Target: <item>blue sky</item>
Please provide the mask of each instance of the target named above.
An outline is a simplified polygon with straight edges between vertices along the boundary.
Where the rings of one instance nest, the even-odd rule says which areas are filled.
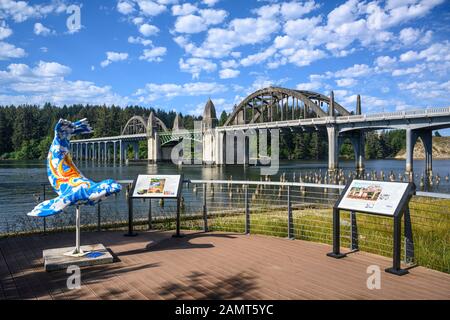
[[[199,116],[208,97],[212,98],[218,110],[229,110],[252,91],[271,85],[317,91],[326,94],[334,90],[337,101],[354,111],[357,93],[362,94],[363,112],[379,112],[450,105],[450,1],[440,0],[337,1],[305,0],[301,1],[173,0],[124,0],[114,1],[94,0],[73,2],[64,0],[30,1],[0,0],[0,104],[49,102],[57,104],[88,103],[150,106]],[[80,7],[80,28],[75,22],[73,5]],[[75,23],[74,28],[68,29],[67,19]]]

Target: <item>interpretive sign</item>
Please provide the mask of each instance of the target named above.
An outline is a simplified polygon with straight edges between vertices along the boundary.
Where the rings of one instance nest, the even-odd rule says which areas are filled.
[[[152,199],[171,199],[176,200],[176,232],[175,237],[181,237],[180,228],[180,208],[181,194],[183,179],[183,175],[139,175],[129,190],[128,203],[129,216],[128,229],[128,233],[124,236],[133,236],[137,235],[133,230],[133,199],[148,199],[149,203],[149,216],[148,218],[149,228],[151,228],[151,223],[152,219],[151,215],[152,205]]]
[[[133,196],[135,198],[177,198],[179,195],[181,180],[181,175],[139,175],[137,179],[134,187]]]
[[[411,198],[415,191],[415,187],[414,183],[391,182],[359,180],[353,180],[348,183],[343,192],[333,207],[333,251],[327,254],[328,256],[339,259],[345,257],[346,253],[341,253],[340,240],[340,231],[341,225],[340,210],[350,211],[351,225],[351,238],[352,250],[358,249],[357,238],[358,240],[356,214],[362,213],[375,215],[388,216],[393,218],[393,266],[384,271],[398,275],[403,275],[409,272],[401,268],[401,219],[405,215],[405,230],[410,230],[409,219],[409,210],[408,205]]]
[[[341,200],[338,205],[339,209],[362,212],[393,216],[410,184],[407,183],[376,181],[353,180]]]

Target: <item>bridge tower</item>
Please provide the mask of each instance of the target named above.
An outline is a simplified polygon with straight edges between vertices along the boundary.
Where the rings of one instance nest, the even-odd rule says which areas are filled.
[[[202,158],[204,164],[211,164],[215,163],[217,164],[221,164],[220,161],[217,161],[218,147],[216,143],[217,139],[216,134],[213,129],[217,126],[218,122],[215,107],[211,99],[208,99],[204,109],[202,121],[202,129],[203,143]]]
[[[149,116],[147,125],[148,153],[148,161],[151,162],[155,163],[161,160],[161,144],[158,131],[158,127],[157,123],[156,118],[153,111],[152,111]]]

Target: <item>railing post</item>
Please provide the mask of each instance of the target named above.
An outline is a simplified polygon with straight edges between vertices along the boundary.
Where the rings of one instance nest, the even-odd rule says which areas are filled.
[[[151,230],[152,228],[152,200],[151,198],[147,199],[149,200],[149,204],[148,217],[148,229]]]
[[[403,275],[408,273],[408,271],[403,269],[401,269],[401,215],[396,215],[398,216],[394,216],[394,233],[393,256],[393,266],[390,268],[385,269],[386,272],[391,273],[398,275]]]
[[[47,200],[46,199],[46,185],[44,184],[42,184],[43,190],[43,201]],[[43,220],[43,231],[45,235],[46,233],[46,217],[44,217]]]
[[[290,186],[287,186],[287,196],[288,214],[288,238],[292,240],[295,238],[294,235],[294,230],[293,217],[291,203]]]
[[[97,205],[97,231],[100,232],[101,230],[101,214],[100,201]]]
[[[356,251],[359,250],[358,237],[357,225],[356,214],[354,211],[351,211],[350,215],[351,225],[351,237],[350,248],[352,251]]]
[[[250,215],[249,204],[248,189],[248,185],[245,185],[244,199],[245,203],[245,234],[250,234]]]
[[[127,184],[127,192],[126,192],[128,207],[128,233],[124,235],[130,237],[137,236],[137,233],[134,233],[133,226],[133,201],[131,191],[132,193],[131,187],[130,183],[128,186]]]
[[[404,219],[404,237],[405,263],[408,264],[413,264],[414,262],[414,245],[412,227],[411,222],[409,205],[408,205],[405,210]]]
[[[327,253],[327,256],[332,257],[338,259],[345,257],[345,254],[340,253],[340,212],[338,208],[334,206],[333,211],[333,250],[331,253]]]
[[[204,232],[208,232],[208,224],[207,211],[207,207],[206,202],[207,204],[206,198],[207,190],[207,185],[205,182],[203,185],[203,225]]]

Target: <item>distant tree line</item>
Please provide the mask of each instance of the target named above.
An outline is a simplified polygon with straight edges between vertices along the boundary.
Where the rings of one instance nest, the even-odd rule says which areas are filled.
[[[117,106],[95,105],[75,105],[59,107],[47,104],[41,107],[36,105],[10,106],[0,106],[0,159],[7,159],[23,160],[32,159],[43,159],[47,157],[48,150],[53,138],[53,129],[57,121],[62,118],[74,121],[83,118],[87,118],[95,130],[91,137],[98,137],[119,135],[128,120],[135,115],[148,116],[152,110],[170,129],[177,114],[173,111],[166,111],[159,109],[145,108],[138,106],[133,106],[122,108]],[[327,137],[325,132],[306,132],[283,130],[280,136],[280,158],[285,159],[297,159],[320,160],[327,158]],[[398,130],[391,131],[369,132],[366,137],[366,159],[381,159],[395,156],[405,145],[405,132]],[[341,144],[340,157],[353,159],[353,148],[350,141],[346,140]],[[182,117],[184,128],[193,129],[195,120],[201,120],[201,118],[188,115]],[[219,117],[219,125],[223,125],[229,116],[224,110]]]

